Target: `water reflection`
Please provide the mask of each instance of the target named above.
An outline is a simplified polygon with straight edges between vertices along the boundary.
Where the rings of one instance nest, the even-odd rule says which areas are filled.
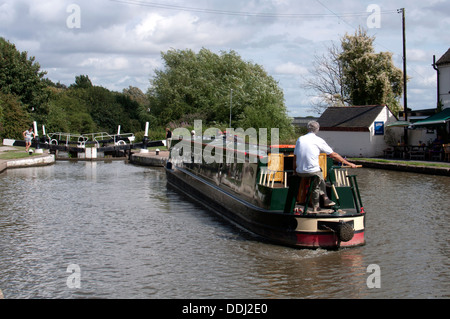
[[[0,175],[0,287],[7,298],[435,298],[449,297],[448,279],[449,267],[448,218],[449,204],[446,191],[450,185],[450,178],[378,170],[358,169],[360,187],[367,216],[367,245],[342,251],[298,250],[265,243],[199,206],[167,186],[163,169],[142,168],[118,162],[59,162],[48,167],[9,170]],[[81,289],[69,289],[66,284],[68,264],[78,264],[81,269]],[[368,277],[367,268],[370,264],[378,264],[381,270],[381,289],[368,289],[366,282]]]

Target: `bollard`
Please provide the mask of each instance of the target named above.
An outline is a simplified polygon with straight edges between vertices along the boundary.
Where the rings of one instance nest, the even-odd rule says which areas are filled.
[[[148,142],[149,140],[147,136],[144,136],[142,150],[141,148],[140,153],[148,153],[148,148],[147,150],[148,144]]]
[[[156,149],[156,155],[159,155],[160,150],[158,149]]]

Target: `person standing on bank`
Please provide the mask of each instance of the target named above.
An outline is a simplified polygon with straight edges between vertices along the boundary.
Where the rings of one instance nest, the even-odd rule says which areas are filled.
[[[28,152],[28,151],[31,146],[32,139],[35,138],[35,134],[32,127],[29,128],[29,129],[23,132],[24,140],[25,138],[26,148],[26,152]]]
[[[166,143],[167,149],[170,149],[171,145],[172,137],[172,131],[171,133],[170,128],[166,128]]]
[[[302,136],[297,140],[294,152],[294,172],[300,177],[310,177],[317,176],[316,182],[313,188],[312,199],[313,209],[315,214],[319,209],[320,197],[323,197],[325,207],[330,207],[336,204],[330,200],[326,194],[326,187],[322,171],[319,164],[319,154],[324,153],[333,159],[346,165],[352,168],[357,168],[355,164],[349,162],[340,155],[332,150],[332,148],[321,138],[316,135],[319,132],[320,126],[317,121],[310,121],[307,126],[308,134]],[[300,178],[298,178],[298,183],[300,183]]]

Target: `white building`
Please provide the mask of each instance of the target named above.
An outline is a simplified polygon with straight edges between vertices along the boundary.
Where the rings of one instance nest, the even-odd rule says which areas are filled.
[[[318,120],[320,126],[320,130],[318,136],[322,137],[333,149],[336,152],[343,156],[352,157],[379,157],[383,156],[383,150],[389,146],[389,136],[386,136],[386,125],[398,121],[386,105],[380,105],[376,106],[329,107]]]
[[[450,49],[433,65],[436,70],[437,68],[438,78],[438,90],[439,100],[443,105],[443,109],[450,108]]]

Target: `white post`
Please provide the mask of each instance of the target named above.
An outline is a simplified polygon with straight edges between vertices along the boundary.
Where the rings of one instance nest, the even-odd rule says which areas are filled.
[[[38,154],[43,154],[43,149],[40,149],[39,144],[39,136],[37,128],[37,123],[35,120],[33,123],[34,127],[35,135],[37,143],[38,143],[35,149],[35,153]]]
[[[118,126],[118,131],[117,135],[120,135],[121,125]]]
[[[144,137],[144,149],[143,147],[140,151],[140,153],[147,153],[149,152],[146,146],[148,141],[149,122],[146,122]]]
[[[33,123],[34,127],[34,131],[36,136],[39,136],[37,128],[37,123],[35,120]]]
[[[149,126],[149,122],[146,122],[145,131],[145,132],[144,136],[147,137],[148,137]]]
[[[230,89],[230,123],[229,125],[231,126],[229,126],[231,130],[232,113],[232,105],[233,93],[233,89]]]

